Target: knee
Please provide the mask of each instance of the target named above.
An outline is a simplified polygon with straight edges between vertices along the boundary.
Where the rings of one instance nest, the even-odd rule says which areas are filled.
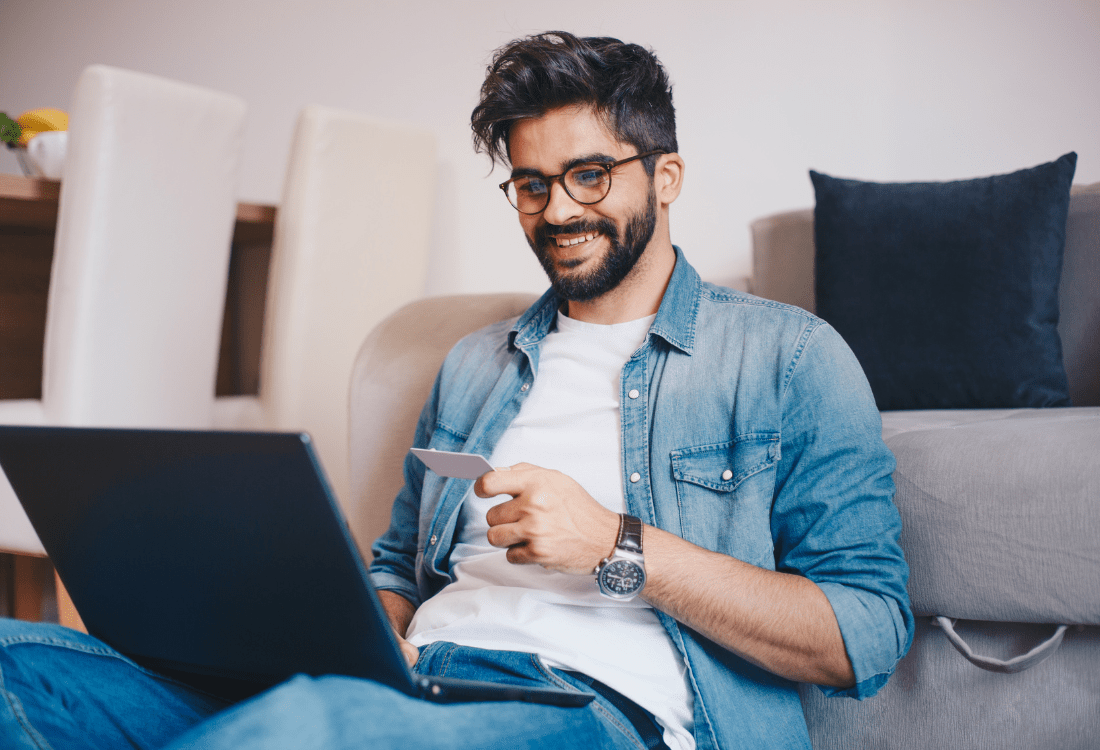
[[[263,693],[228,709],[205,721],[177,743],[180,748],[318,748],[331,746],[324,693],[319,680],[304,676],[297,676]]]
[[[253,717],[266,716],[268,722],[281,724],[288,731],[308,726],[319,736],[339,731],[346,723],[356,724],[365,715],[380,711],[396,715],[402,713],[403,703],[411,700],[400,693],[372,681],[332,675],[317,677],[298,675],[248,701],[245,711]]]
[[[304,712],[316,716],[339,712],[341,706],[348,704],[356,704],[378,698],[376,692],[386,692],[385,688],[373,682],[346,677],[331,675],[316,677],[299,674],[259,696],[259,702],[277,711],[283,710]]]

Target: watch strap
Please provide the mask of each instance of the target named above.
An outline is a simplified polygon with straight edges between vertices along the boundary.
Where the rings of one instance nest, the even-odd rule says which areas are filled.
[[[626,514],[620,514],[620,528],[616,547],[632,552],[642,553],[642,521],[637,517]]]

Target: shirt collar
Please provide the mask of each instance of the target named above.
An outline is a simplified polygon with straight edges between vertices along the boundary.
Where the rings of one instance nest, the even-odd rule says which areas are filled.
[[[700,276],[687,261],[679,247],[675,246],[676,260],[673,272],[655,318],[649,330],[688,355],[692,354],[693,350],[701,284]],[[540,343],[553,327],[562,300],[551,288],[521,316],[509,334],[510,344],[521,349]]]

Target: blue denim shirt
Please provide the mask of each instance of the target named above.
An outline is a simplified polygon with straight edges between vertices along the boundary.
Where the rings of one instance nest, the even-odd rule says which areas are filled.
[[[621,371],[622,479],[629,513],[691,542],[763,568],[803,575],[823,589],[835,613],[856,678],[854,688],[824,692],[863,698],[878,692],[909,647],[914,625],[906,590],[908,570],[898,543],[901,519],[892,501],[894,458],[881,439],[881,421],[864,374],[849,348],[829,325],[804,310],[703,283],[678,248],[675,269],[647,338]],[[550,290],[520,318],[492,325],[461,340],[447,356],[419,420],[413,445],[489,455],[517,413],[538,373],[540,343],[551,329],[561,300]],[[749,663],[661,612],[657,614],[685,660],[695,696],[695,740],[700,749],[811,747],[795,684]],[[375,544],[371,574],[376,587],[395,591],[418,605],[450,582],[450,559],[461,503],[472,482],[435,476],[410,454],[404,465],[405,486],[396,498],[388,531]]]

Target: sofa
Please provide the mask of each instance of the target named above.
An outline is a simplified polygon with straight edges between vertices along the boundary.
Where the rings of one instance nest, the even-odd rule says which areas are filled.
[[[1074,191],[1069,215],[1061,324],[1074,407],[1054,409],[884,412],[883,435],[897,457],[897,502],[905,523],[902,542],[911,566],[910,592],[918,622],[914,645],[885,689],[871,700],[827,699],[812,685],[801,692],[814,748],[1095,748],[1100,739],[1100,516],[1100,184]],[[445,354],[460,337],[490,323],[519,315],[537,298],[526,293],[427,298],[405,306],[378,325],[363,344],[353,371],[349,394],[351,490],[345,509],[352,531],[368,560],[370,543],[388,526],[390,506],[402,483],[402,466],[421,408]],[[755,294],[813,310],[813,210],[778,214],[754,223]]]
[[[918,629],[911,650],[881,694],[864,702],[826,699],[812,686],[801,691],[814,748],[1100,748],[1100,187],[1099,183],[1071,188],[1059,296],[1058,331],[1072,406],[1047,408],[883,410],[883,437],[897,458],[895,501],[903,519],[902,545],[911,569],[909,591]],[[770,215],[752,223],[754,294],[815,311],[815,233],[813,208]]]

